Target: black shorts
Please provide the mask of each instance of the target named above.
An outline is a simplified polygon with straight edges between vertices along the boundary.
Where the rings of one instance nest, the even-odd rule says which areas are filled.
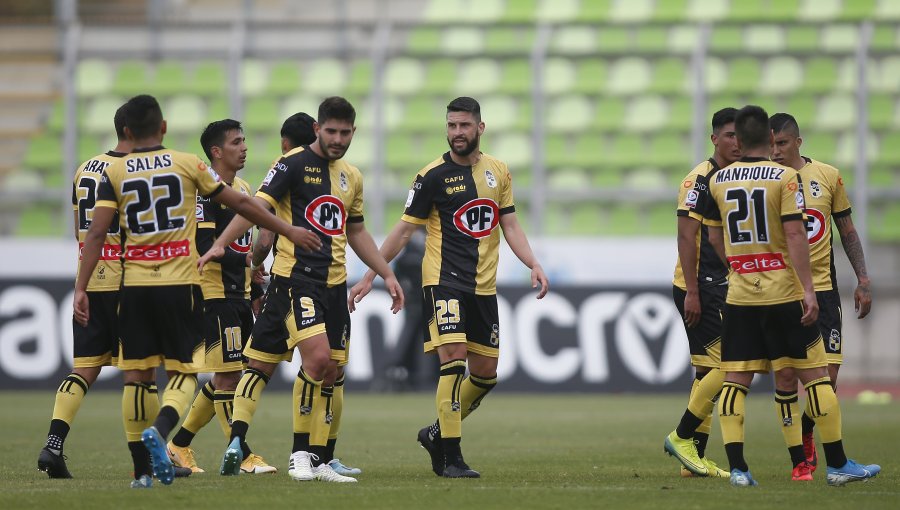
[[[496,295],[479,295],[445,286],[436,285],[423,287],[425,303],[425,316],[426,326],[424,347],[426,352],[432,351],[438,346],[450,343],[467,343],[467,351],[495,358],[499,356],[499,315]]]
[[[121,340],[121,354],[118,367],[123,370],[155,368],[164,362],[166,370],[188,373],[196,373],[204,371],[203,315],[202,310],[203,300],[201,288],[197,285],[186,284],[162,286],[124,286],[120,294],[119,317],[119,332]]]
[[[767,372],[771,369],[778,370],[788,367],[803,369],[821,367],[827,365],[822,338],[816,326],[803,326],[800,322],[803,312],[802,301],[795,301],[781,304],[754,306],[725,304],[721,368],[725,372]]]
[[[722,313],[728,288],[727,284],[706,286],[699,289],[701,309],[701,316],[699,324],[693,328],[685,326],[685,330],[688,338],[691,357],[691,364],[696,367],[703,367],[718,368],[721,358]],[[684,300],[687,292],[673,285],[673,296],[674,302],[680,314],[684,320]]]
[[[242,370],[244,365],[243,348],[249,340],[253,326],[253,316],[248,299],[213,299],[204,301],[204,332],[206,353],[205,358],[206,365],[205,370],[209,372],[229,372]]]
[[[319,283],[304,281],[295,281],[275,275],[266,294],[265,305],[254,326],[252,337],[244,352],[245,357],[271,363],[291,360],[294,347],[302,341],[319,334],[326,333],[331,351],[331,359],[338,361],[338,365],[345,365],[348,360],[350,333],[350,317],[347,305],[347,293],[346,282],[332,287]]]
[[[118,361],[119,350],[118,315],[119,291],[91,291],[87,292],[89,303],[89,321],[86,327],[82,326],[73,320],[73,355],[75,368],[83,368],[116,365]]]
[[[819,314],[817,324],[822,336],[824,340],[824,345],[827,359],[830,364],[841,364],[843,359],[842,354],[842,307],[839,293],[836,289],[825,291],[817,291],[816,294],[819,307]]]

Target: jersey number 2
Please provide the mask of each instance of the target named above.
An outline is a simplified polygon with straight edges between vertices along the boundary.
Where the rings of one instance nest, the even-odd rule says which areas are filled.
[[[755,242],[762,243],[768,243],[768,237],[766,215],[766,190],[762,188],[754,188],[748,193],[744,188],[731,188],[726,191],[725,199],[730,202],[736,202],[737,208],[728,213],[727,218],[730,241],[731,245],[749,243],[754,242],[753,236],[755,232]],[[740,229],[739,224],[749,219],[750,214],[751,202],[754,216],[750,231]]]

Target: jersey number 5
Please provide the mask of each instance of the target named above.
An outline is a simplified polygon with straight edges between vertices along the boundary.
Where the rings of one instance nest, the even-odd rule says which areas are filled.
[[[756,237],[755,242],[767,244],[768,240],[766,210],[766,190],[762,188],[754,188],[748,193],[744,188],[731,188],[726,191],[725,197],[727,201],[736,203],[737,208],[729,212],[727,216],[729,238],[732,245],[749,243],[754,242],[754,232]],[[750,215],[751,201],[754,219],[750,225],[751,230],[741,230],[739,224],[749,219]]]

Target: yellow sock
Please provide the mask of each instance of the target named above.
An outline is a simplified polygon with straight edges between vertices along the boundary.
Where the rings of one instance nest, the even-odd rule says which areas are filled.
[[[693,415],[704,420],[696,432],[709,433],[711,420],[710,418],[714,407],[716,398],[722,390],[725,374],[717,368],[713,368],[703,376],[701,380],[695,380],[695,384],[693,385],[687,408]],[[705,431],[701,428],[706,427]]]
[[[310,447],[325,447],[327,443],[331,425],[332,415],[331,407],[332,403],[333,387],[323,387],[320,381],[318,387],[320,396],[314,400],[311,414]]]
[[[55,399],[52,418],[54,420],[60,420],[71,426],[88,390],[89,386],[86,380],[77,374],[71,372],[62,382],[58,388]]]
[[[807,393],[807,404],[808,414],[814,419],[823,443],[832,443],[842,440],[842,419],[840,406],[828,376],[810,382],[805,385]]]
[[[796,392],[783,392],[776,389],[775,400],[775,407],[781,422],[781,429],[787,448],[802,446],[802,432],[798,396]]]
[[[460,391],[465,374],[466,366],[465,360],[451,360],[441,365],[439,381],[436,394],[436,405],[442,438],[461,438],[461,414]]]
[[[241,421],[250,424],[255,413],[261,394],[268,382],[268,376],[261,372],[252,368],[248,368],[244,373],[237,386],[234,394],[232,421]]]
[[[215,415],[220,426],[226,438],[230,438],[231,432],[231,425],[234,409],[234,403],[235,391],[215,390],[214,395],[214,405]]]
[[[465,419],[480,406],[481,402],[488,393],[496,386],[497,382],[496,377],[488,378],[483,378],[471,374],[462,381],[460,392],[461,420]]]
[[[344,398],[344,378],[343,376],[335,382],[334,391],[333,391],[331,408],[332,410],[332,419],[328,437],[329,440],[337,439],[340,429]]]
[[[151,383],[125,383],[123,391],[122,404],[122,415],[126,438],[128,442],[141,441],[141,433],[152,423],[159,411],[159,400],[156,392],[151,392]]]
[[[731,382],[724,382],[721,396],[719,400],[719,419],[722,432],[722,436],[724,444],[744,442],[744,431],[745,401],[748,388],[742,385]]]
[[[211,382],[207,382],[201,389],[194,399],[182,425],[182,427],[193,434],[198,432],[211,420],[215,413],[213,402],[214,390]]]
[[[188,374],[178,373],[170,378],[163,394],[162,407],[171,406],[181,417],[188,410],[194,398],[198,383],[196,374]]]
[[[313,408],[315,401],[319,399],[322,381],[313,379],[307,375],[301,367],[295,380],[293,388],[293,432],[298,433],[311,434],[312,430]]]

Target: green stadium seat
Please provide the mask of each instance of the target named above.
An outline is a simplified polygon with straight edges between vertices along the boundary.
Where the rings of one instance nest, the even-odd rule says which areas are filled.
[[[762,76],[760,82],[760,91],[766,94],[775,94],[773,95],[792,93],[800,88],[803,84],[803,69],[802,65],[796,58],[787,56],[781,56],[772,58],[765,62],[762,72]]]
[[[525,23],[534,22],[538,4],[537,0],[520,0],[512,1],[506,0],[506,8],[499,20],[506,22],[515,23]]]
[[[605,165],[599,164],[599,161],[588,168],[591,173],[591,182],[594,187],[598,189],[616,189],[622,187],[623,181],[623,173],[618,169],[610,168]]]
[[[421,61],[417,59],[407,58],[396,58],[389,61],[385,72],[384,83],[385,90],[388,94],[404,96],[416,93],[422,88],[425,82],[425,73]]]
[[[578,16],[581,0],[554,0],[550,1],[544,0],[538,6],[536,13],[536,18],[544,22],[553,23],[564,23],[573,21]]]
[[[509,133],[501,135],[495,135],[495,141],[492,146],[492,154],[499,159],[505,161],[512,168],[520,169],[530,168],[533,153],[530,138],[524,134],[518,133]]]
[[[661,96],[653,95],[645,95],[636,97],[630,102],[626,111],[625,120],[623,127],[627,131],[645,133],[659,130],[665,125],[668,119],[668,104]]]
[[[900,145],[900,132],[894,131],[883,134],[880,145],[883,148],[880,152],[878,163],[896,165],[900,164],[900,153],[897,149]]]
[[[850,129],[855,126],[857,118],[857,112],[856,101],[853,96],[846,94],[831,94],[821,98],[818,110],[818,114],[815,120],[815,128],[821,130],[839,130]]]
[[[644,159],[644,154],[647,148],[645,143],[639,135],[624,134],[618,136],[613,139],[611,147],[605,157],[609,164],[621,167],[630,167],[640,163]]]
[[[894,56],[890,56],[883,59],[880,64],[877,82],[870,85],[871,89],[876,91],[893,93],[897,93],[897,84],[900,83],[900,57]]]
[[[689,138],[679,134],[670,134],[666,133],[655,136],[650,144],[650,150],[645,152],[644,159],[661,167],[671,167],[686,168],[692,164],[691,157],[690,142]]]
[[[650,26],[640,27],[637,32],[632,50],[636,50],[642,52],[668,52],[668,44],[669,34],[667,29],[663,27]]]
[[[705,60],[704,64],[705,68],[704,73],[704,83],[706,91],[713,94],[724,90],[728,82],[728,69],[725,63],[721,58],[715,57],[710,57]]]
[[[587,22],[591,23],[596,22],[605,21],[609,18],[611,7],[615,0],[594,0],[588,1],[582,0],[577,15],[577,20],[580,22]]]
[[[388,168],[400,171],[405,171],[409,168],[421,163],[421,159],[419,155],[418,147],[412,136],[406,135],[392,135],[387,140],[385,154],[386,164]]]
[[[834,59],[823,57],[815,57],[806,61],[806,66],[804,74],[804,80],[803,91],[811,93],[819,93],[831,91],[838,79],[837,65]]]
[[[47,128],[54,133],[61,133],[65,127],[65,102],[62,98],[55,100],[52,106],[49,118],[47,122]],[[85,102],[80,100],[79,107],[83,110]],[[76,109],[76,120],[79,113]]]
[[[207,96],[228,94],[227,85],[231,82],[222,63],[218,61],[202,61],[194,69],[193,79],[188,82],[188,87],[179,91],[184,92],[188,91]]]
[[[603,88],[607,80],[606,71],[606,65],[604,60],[592,58],[576,61],[575,78],[572,87],[573,92],[592,94],[599,94]]]
[[[609,78],[606,85],[606,91],[611,94],[616,95],[624,95],[639,94],[645,91],[649,87],[651,79],[651,72],[649,64],[645,59],[632,57],[627,57],[616,60],[610,67]]]
[[[669,57],[657,61],[654,66],[652,82],[649,89],[654,92],[667,93],[688,93],[691,89],[691,85],[688,79],[687,73],[689,62],[679,58]]]
[[[116,111],[125,101],[120,98],[112,96],[100,96],[89,102],[86,109],[79,116],[81,120],[81,127],[91,133],[107,133],[114,132],[114,128],[113,119]],[[165,117],[167,113],[163,111]]]
[[[568,210],[567,205],[554,202],[547,202],[544,207],[543,214],[541,218],[542,226],[542,234],[549,236],[560,236],[566,234],[571,220],[571,214]],[[521,214],[517,211],[517,218],[527,215]]]
[[[843,0],[842,9],[838,19],[849,21],[864,21],[869,19],[873,19],[876,11],[877,4],[877,0]]]
[[[564,94],[570,91],[573,87],[576,80],[576,69],[575,65],[571,60],[566,58],[553,57],[548,59],[544,62],[543,75],[543,90],[545,94],[550,95]]]
[[[640,227],[640,211],[637,205],[623,203],[617,203],[612,206],[612,210],[607,218],[602,232],[607,235],[618,236],[634,236],[642,234]]]
[[[49,133],[44,133],[32,138],[29,144],[23,159],[23,165],[28,168],[35,168],[45,171],[59,169],[63,163],[63,151],[61,135]]]
[[[341,60],[334,58],[321,58],[311,62],[305,69],[307,75],[316,78],[305,81],[302,85],[303,91],[315,94],[319,94],[323,97],[331,96],[343,93],[347,80],[347,71]],[[327,79],[321,79],[321,77],[327,77]]]
[[[422,18],[425,22],[435,24],[441,24],[446,23],[448,19],[460,19],[464,17],[466,8],[468,4],[467,0],[430,0],[424,10]]]
[[[686,14],[688,11],[688,0],[668,0],[670,1],[658,2],[654,11],[653,19],[657,21],[668,22],[673,22],[684,21]]]
[[[567,231],[568,235],[583,236],[594,236],[601,233],[603,212],[597,205],[581,203],[572,208],[570,222]]]
[[[894,117],[896,103],[893,96],[885,94],[871,93],[868,97],[868,124],[870,128],[877,130],[885,129],[889,127]]]
[[[769,24],[760,24],[747,27],[744,36],[745,49],[750,52],[757,53],[780,53],[786,48],[786,38],[785,29],[780,26]]]
[[[420,26],[411,30],[408,37],[408,51],[412,54],[434,54],[438,52],[441,46],[442,39],[440,29],[426,26]]]
[[[626,109],[624,100],[619,98],[604,96],[597,101],[594,111],[594,121],[591,126],[596,130],[601,131],[616,131],[620,130],[625,120],[625,113]]]
[[[555,27],[550,43],[550,50],[554,52],[570,55],[583,55],[596,52],[598,46],[595,31],[593,27],[581,25],[567,26],[564,25]]]
[[[869,232],[873,240],[880,241],[895,242],[900,240],[900,204],[893,203],[885,206],[879,218],[871,222]]]
[[[892,0],[879,0],[875,13],[875,19],[882,21],[895,20],[900,20],[900,3],[895,2]]]
[[[244,109],[244,118],[242,122],[245,130],[253,132],[256,131],[265,132],[280,131],[280,127],[286,117],[283,116],[278,104],[278,100],[267,96],[250,98],[245,102]]]
[[[434,95],[449,95],[454,91],[457,72],[457,64],[455,60],[445,59],[439,59],[428,62],[423,85],[422,92]]]
[[[673,211],[674,207],[667,205],[659,205],[651,207],[646,217],[647,223],[647,228],[644,233],[656,236],[675,236],[677,229],[677,221],[676,216]]]
[[[595,134],[586,134],[576,138],[574,149],[570,152],[569,157],[571,164],[582,167],[591,168],[606,162],[606,156],[602,137]]]
[[[499,85],[501,77],[501,67],[495,59],[481,58],[475,58],[466,60],[460,63],[458,75],[456,82],[456,89],[459,94],[468,96],[479,97],[494,92]]]
[[[445,55],[460,56],[477,55],[482,54],[485,46],[484,35],[484,30],[479,27],[452,27],[444,29],[441,35],[441,39],[440,52]]]
[[[268,84],[269,72],[266,64],[259,59],[245,58],[240,62],[239,77],[240,88],[243,96],[258,96],[264,93]]]
[[[837,168],[852,168],[855,163],[860,157],[861,150],[857,141],[857,136],[855,132],[850,132],[842,136],[839,140],[835,159]],[[878,160],[879,156],[878,147],[878,139],[873,134],[869,133],[864,148],[867,161],[873,162]],[[885,151],[889,154],[897,151],[892,147]],[[890,158],[894,156],[887,156]]]
[[[481,106],[482,116],[491,132],[499,132],[517,128],[517,105],[515,100],[510,97],[502,95],[491,95],[479,100]],[[445,113],[445,105],[441,104],[440,113],[432,116],[431,125],[435,125],[439,124]]]
[[[353,136],[351,144],[346,154],[345,159],[351,164],[358,167],[364,174],[372,169],[374,152],[374,141],[370,133],[357,130]]]
[[[618,22],[636,22],[648,20],[652,16],[655,4],[654,0],[629,0],[624,2],[614,2],[611,6],[609,13],[609,19]]]
[[[150,82],[149,75],[147,71],[147,64],[143,61],[124,61],[118,65],[112,87],[111,91],[115,94],[130,97],[146,91]]]
[[[488,55],[496,55],[519,54],[530,51],[534,43],[534,31],[531,27],[519,26],[511,27],[493,27],[486,31],[484,49],[484,53]]]
[[[805,2],[799,10],[797,14],[799,19],[806,21],[811,21],[820,22],[833,20],[837,18],[840,13],[841,9],[842,0],[817,0],[813,2]],[[848,0],[852,2],[857,0]]]
[[[790,51],[805,52],[812,52],[819,48],[819,30],[817,26],[805,25],[799,25],[795,24],[786,27],[786,49]]]
[[[800,124],[803,137],[803,143],[801,149],[801,153],[806,156],[830,164],[834,164],[838,143],[838,139],[837,135],[833,133],[817,132],[806,129],[803,118],[797,118]]]
[[[572,164],[571,152],[568,145],[569,138],[568,136],[556,134],[549,134],[545,140],[544,147],[545,163],[547,167],[552,168],[564,167]]]
[[[503,62],[503,76],[498,91],[502,93],[517,95],[525,94],[531,91],[532,75],[531,66],[529,61],[525,59],[516,59]]]
[[[759,60],[755,58],[743,57],[732,60],[729,66],[728,80],[725,86],[725,90],[736,93],[750,93],[758,91],[761,74],[761,68]]]
[[[686,18],[693,21],[715,21],[725,18],[728,13],[728,3],[717,0],[692,0],[687,4],[686,14]]]
[[[15,236],[20,237],[59,237],[64,233],[65,229],[64,225],[71,225],[71,218],[66,224],[62,220],[64,216],[60,211],[58,204],[35,203],[29,206],[21,212]]]
[[[868,184],[873,187],[885,189],[885,188],[889,188],[894,185],[894,177],[893,172],[889,166],[875,165],[874,166],[870,166],[868,176]]]
[[[101,153],[113,148],[112,146],[108,147],[101,145],[101,138],[95,137],[86,134],[78,137],[77,146],[78,155],[77,156],[79,163],[87,160]]]
[[[766,16],[765,19],[778,22],[789,22],[797,18],[800,6],[800,0],[770,0],[768,7],[764,12]]]
[[[741,1],[732,2],[730,8],[727,18],[730,21],[743,22],[758,21],[765,18],[764,12],[768,9],[768,0],[739,0]]]
[[[347,85],[347,94],[364,95],[369,93],[373,89],[374,71],[372,61],[368,59],[361,59],[353,62],[350,72],[350,76]]]
[[[598,29],[596,37],[596,51],[603,54],[620,54],[627,53],[631,46],[629,29],[625,27],[607,25]]]
[[[187,133],[199,135],[210,121],[219,119],[208,119],[206,106],[200,97],[192,94],[179,94],[162,100],[161,106],[167,121],[167,128],[169,133],[176,134]],[[273,123],[268,125],[270,129],[277,124]]]
[[[281,139],[279,131],[271,130],[268,132],[262,131],[247,136],[247,160],[245,164],[245,168],[242,172],[241,176],[254,188],[260,184],[276,159],[281,156]],[[202,155],[202,151],[198,154]]]
[[[590,124],[592,120],[592,113],[591,102],[585,96],[574,94],[567,94],[548,103],[545,115],[547,128],[553,132],[563,132],[567,133],[580,132],[586,129]]]
[[[266,90],[266,94],[279,95],[285,95],[293,93],[299,90],[301,82],[300,66],[294,61],[280,61],[273,64],[270,70],[270,75]]]
[[[78,62],[76,70],[75,87],[77,94],[81,97],[93,97],[98,95],[107,93],[111,90],[113,83],[113,72],[108,62],[100,59],[86,59]]]
[[[689,54],[694,51],[700,40],[700,33],[698,27],[694,25],[677,25],[672,27],[669,31],[667,43],[667,51],[674,54]]]
[[[536,121],[534,114],[533,105],[531,101],[522,99],[517,102],[517,110],[516,115],[515,128],[521,131],[531,131],[532,128]]]
[[[568,191],[586,188],[589,182],[584,171],[578,168],[566,167],[562,168],[558,168],[549,173],[547,177],[547,183],[551,190],[560,191]]]
[[[442,120],[446,110],[443,104],[437,101],[431,96],[420,95],[418,96],[412,96],[405,104],[403,110],[404,115],[402,121],[398,127],[399,130],[407,131],[418,132],[430,129],[439,129],[443,124]],[[482,101],[482,111],[484,116],[484,104]]]
[[[897,26],[890,24],[877,24],[874,29],[871,45],[871,49],[878,51],[890,51],[898,49],[900,46],[897,34]]]
[[[718,52],[729,53],[740,53],[744,51],[743,34],[742,27],[726,25],[722,25],[713,27],[711,37],[711,49]]]
[[[232,114],[230,105],[227,99],[223,96],[213,97],[208,103],[205,122],[208,123],[217,120],[228,118],[235,118]]]
[[[822,43],[820,49],[827,52],[851,52],[855,51],[859,40],[859,30],[857,26],[848,24],[835,24],[831,25],[826,25],[823,29]]]
[[[679,96],[670,100],[669,108],[668,122],[665,129],[682,132],[691,129],[694,109],[693,101],[688,96]],[[718,109],[709,108],[708,112],[716,112]]]
[[[284,120],[298,112],[305,112],[315,118],[321,98],[317,96],[308,94],[296,93],[286,98],[278,115],[279,120],[277,127],[279,130]],[[246,116],[246,107],[245,109],[245,118]]]
[[[161,95],[172,95],[183,91],[187,89],[190,83],[183,64],[176,61],[162,61],[157,64],[155,71],[154,79],[152,83],[152,90],[154,94]]]

